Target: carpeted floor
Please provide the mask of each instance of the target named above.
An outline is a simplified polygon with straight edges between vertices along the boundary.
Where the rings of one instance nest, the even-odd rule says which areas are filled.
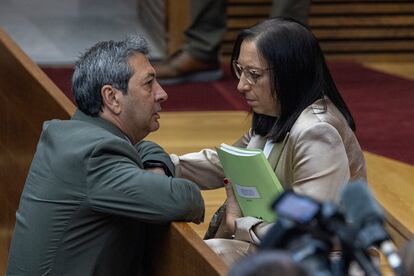
[[[331,62],[329,66],[338,87],[349,106],[357,123],[357,135],[363,149],[378,154],[409,163],[414,165],[414,148],[412,140],[414,136],[414,81],[401,78],[374,71],[355,63],[339,62]],[[164,111],[249,110],[236,89],[236,81],[231,78],[228,68],[224,68],[226,73],[222,80],[208,83],[191,83],[178,85],[164,86],[170,98],[163,106]],[[47,75],[71,98],[70,79],[73,70],[69,68],[43,68]]]

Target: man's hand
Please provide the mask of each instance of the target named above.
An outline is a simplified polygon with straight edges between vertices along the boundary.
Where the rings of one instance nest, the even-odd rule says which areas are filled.
[[[152,168],[148,168],[144,170],[149,171],[150,171],[150,172],[162,175],[165,175],[165,172],[163,168],[159,167],[154,167]]]

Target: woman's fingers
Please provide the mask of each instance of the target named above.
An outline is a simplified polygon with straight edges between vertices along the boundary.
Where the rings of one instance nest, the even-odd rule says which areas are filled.
[[[224,181],[223,181],[227,197],[227,201],[229,202],[229,201],[233,202],[237,204],[236,201],[234,193],[232,186],[230,182],[227,178],[224,178]]]
[[[235,197],[234,194],[232,186],[230,182],[227,178],[224,178],[223,182],[224,184],[225,189],[227,197],[228,199],[229,197],[233,198]]]
[[[241,217],[241,211],[235,197],[232,186],[230,182],[226,177],[223,181],[227,196],[226,217],[226,225],[230,233],[234,233],[235,221],[237,218]]]

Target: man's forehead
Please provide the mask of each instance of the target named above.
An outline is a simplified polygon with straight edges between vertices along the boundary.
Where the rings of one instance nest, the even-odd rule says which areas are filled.
[[[144,65],[148,63],[149,65],[149,61],[147,57],[147,56],[141,53],[136,53],[131,55],[130,55],[127,60],[130,65]]]
[[[133,55],[128,58],[128,63],[134,71],[134,73],[137,73],[143,77],[156,75],[155,74],[155,70],[150,63],[148,58],[144,54],[138,53]]]

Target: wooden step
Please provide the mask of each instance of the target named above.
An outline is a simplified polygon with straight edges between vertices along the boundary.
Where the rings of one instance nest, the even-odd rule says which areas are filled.
[[[373,61],[376,57],[379,61],[392,60],[395,56],[395,61],[402,60],[413,60],[414,50],[413,44],[414,34],[414,2],[408,0],[402,1],[364,1],[350,0],[346,1],[332,0],[314,0],[311,5],[309,23],[310,28],[320,42],[321,47],[328,59],[344,59]],[[247,28],[269,17],[272,1],[260,0],[256,1],[240,0],[230,0],[228,4],[227,12],[228,12],[227,29],[222,45],[222,53],[227,60],[231,53],[235,38],[241,29]]]
[[[410,2],[396,3],[392,2],[386,3],[375,1],[371,1],[367,3],[357,3],[353,2],[339,3],[334,2],[332,3],[312,3],[310,11],[311,17],[317,16],[336,15],[352,15],[356,14],[361,15],[373,15],[412,14],[414,11],[414,3]],[[253,16],[268,17],[271,6],[271,2],[265,2],[260,4],[251,1],[244,3],[235,3],[228,6],[227,13],[228,17],[246,17]]]

